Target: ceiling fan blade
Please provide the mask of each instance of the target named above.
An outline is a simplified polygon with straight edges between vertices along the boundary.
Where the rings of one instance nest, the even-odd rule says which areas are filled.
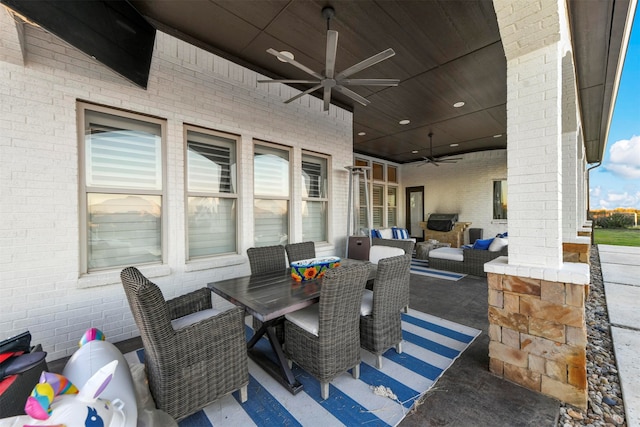
[[[330,103],[331,97],[331,87],[327,86],[324,87],[324,92],[323,96],[324,106],[323,110],[328,112]]]
[[[321,81],[324,77],[320,74],[301,64],[293,59],[281,54],[277,51],[275,49],[269,48],[267,52],[286,62],[315,77]]]
[[[298,99],[305,95],[310,93],[322,87],[322,85],[317,85],[289,99],[283,102],[285,103],[289,103]]]
[[[276,80],[257,80],[258,83],[283,83],[288,84],[286,83],[297,84],[317,84],[320,82],[317,80],[293,80],[283,79],[280,79]]]
[[[338,74],[334,79],[339,80],[354,74],[362,70],[380,62],[389,58],[395,55],[395,51],[391,48],[389,48],[381,52],[350,67]]]
[[[359,103],[365,106],[369,105],[371,102],[365,98],[354,92],[342,86],[335,86],[334,89],[339,92],[349,97]]]
[[[360,85],[381,86],[398,86],[400,79],[344,79],[336,83],[346,85]]]
[[[334,79],[338,38],[338,32],[334,30],[328,30],[327,33],[326,59],[325,76],[330,79]]]

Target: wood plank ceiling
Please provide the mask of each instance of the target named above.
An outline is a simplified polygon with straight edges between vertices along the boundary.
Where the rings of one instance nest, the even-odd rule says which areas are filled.
[[[402,163],[419,160],[429,154],[429,132],[433,132],[433,155],[450,155],[506,147],[506,63],[492,0],[459,1],[437,0],[378,0],[374,1],[336,1],[331,3],[336,13],[329,26],[339,34],[336,70],[340,71],[389,47],[395,49],[395,56],[353,76],[357,78],[400,78],[399,87],[349,87],[372,103],[365,108],[333,90],[332,102],[354,112],[354,151]],[[201,0],[177,1],[133,0],[131,4],[158,29],[188,41],[272,78],[308,79],[308,75],[289,64],[281,62],[265,51],[269,48],[293,52],[297,61],[318,72],[324,69],[327,24],[320,11],[329,4],[326,0]],[[622,36],[622,31],[628,0],[605,0],[593,1],[572,0],[568,2],[573,31],[587,152],[590,163],[602,157],[613,85]],[[402,126],[397,122],[409,118],[410,124]],[[460,109],[452,105],[459,101],[466,103]],[[310,85],[300,85],[298,89],[307,90]]]

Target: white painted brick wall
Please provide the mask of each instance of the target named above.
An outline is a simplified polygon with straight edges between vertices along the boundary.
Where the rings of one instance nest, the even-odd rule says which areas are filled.
[[[493,237],[497,234],[507,231],[507,221],[501,220],[493,220],[493,181],[507,179],[507,167],[506,150],[495,150],[462,155],[462,159],[454,164],[441,164],[437,167],[430,164],[423,164],[417,163],[402,165],[401,170],[403,187],[424,186],[425,220],[432,213],[459,213],[459,222],[472,222],[470,227],[483,229],[484,238]],[[468,233],[465,233],[465,242],[468,242]],[[512,211],[508,208],[508,217],[510,218]],[[508,204],[512,202],[509,197]]]
[[[2,43],[0,47],[0,198],[0,339],[29,329],[35,343],[42,343],[51,360],[70,355],[77,347],[77,342],[88,327],[101,328],[110,342],[116,342],[138,335],[119,278],[119,270],[79,278],[78,139],[76,125],[76,102],[82,100],[164,118],[167,122],[166,168],[167,246],[167,266],[140,268],[162,288],[167,299],[204,286],[208,282],[245,274],[249,271],[244,251],[253,245],[253,140],[258,139],[294,147],[293,158],[299,161],[303,148],[331,155],[332,167],[331,224],[332,243],[318,248],[321,254],[340,254],[344,249],[347,180],[344,166],[352,164],[352,114],[332,105],[329,113],[322,112],[322,100],[307,96],[286,106],[283,101],[298,92],[282,85],[263,85],[256,82],[260,75],[164,34],[158,32],[147,91],[143,90],[46,32],[30,25],[24,25],[25,57],[24,66],[16,59],[16,44],[22,36],[9,18],[3,16],[0,21]],[[239,255],[185,263],[184,162],[183,127],[185,123],[242,135],[238,149],[239,229]],[[300,186],[296,184],[292,196],[292,241],[300,240]],[[221,298],[216,298],[216,305],[227,306]]]

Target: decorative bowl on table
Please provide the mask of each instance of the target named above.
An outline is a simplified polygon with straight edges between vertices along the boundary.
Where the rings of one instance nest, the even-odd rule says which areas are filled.
[[[331,256],[329,257],[323,257],[307,259],[297,261],[290,263],[292,278],[298,281],[307,281],[322,277],[328,269],[338,267],[341,259],[339,257]]]

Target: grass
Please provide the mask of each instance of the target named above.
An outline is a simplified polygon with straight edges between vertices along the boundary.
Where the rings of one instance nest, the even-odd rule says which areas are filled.
[[[594,240],[595,244],[602,244],[626,246],[640,246],[640,228],[618,229],[608,229],[594,228]]]

